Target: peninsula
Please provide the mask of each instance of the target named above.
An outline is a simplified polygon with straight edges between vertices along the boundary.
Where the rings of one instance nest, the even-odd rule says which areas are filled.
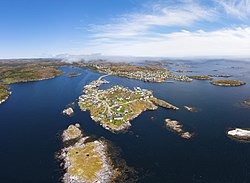
[[[8,98],[11,94],[10,90],[9,92],[10,87],[4,83],[0,82],[0,104],[4,103]]]
[[[153,92],[145,89],[141,89],[140,87],[136,87],[132,90],[122,86],[114,86],[108,89],[104,90],[100,90],[98,87],[103,84],[107,83],[109,82],[103,79],[106,76],[102,76],[97,80],[92,82],[84,87],[85,88],[83,91],[84,94],[79,97],[79,101],[78,103],[82,111],[89,110],[91,117],[94,121],[98,122],[106,129],[112,132],[120,132],[126,130],[131,126],[130,121],[140,115],[143,111],[150,110],[156,110],[158,105],[165,108],[176,110],[180,109],[179,108],[162,100],[157,99],[153,96]]]
[[[22,62],[24,63],[18,62],[9,62],[8,64],[3,62],[3,66],[0,67],[0,74],[1,72],[0,79],[0,104],[7,100],[11,92],[7,91],[11,88],[10,87],[6,85],[9,84],[34,81],[36,81],[43,80],[53,78],[60,75],[64,73],[63,71],[57,69],[58,62],[51,62],[53,63],[47,62],[42,63],[28,62]]]

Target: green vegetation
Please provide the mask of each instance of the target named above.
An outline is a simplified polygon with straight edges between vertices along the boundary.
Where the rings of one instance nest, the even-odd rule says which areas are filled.
[[[170,109],[179,110],[179,108],[175,106],[173,106],[173,105],[166,102],[162,100],[158,99],[154,97],[150,100],[157,105],[161,106],[162,107]]]
[[[97,173],[101,171],[103,166],[103,162],[101,154],[96,149],[98,148],[97,144],[93,142],[89,142],[84,146],[77,146],[71,149],[68,153],[69,162],[71,166],[69,167],[68,171],[70,175],[78,177],[86,181],[87,182],[94,182],[97,177]]]
[[[125,130],[132,125],[128,122],[139,116],[143,112],[147,110],[153,110],[157,109],[157,105],[170,109],[178,110],[178,108],[162,100],[160,100],[154,97],[151,91],[144,89],[139,88],[141,87],[136,87],[132,90],[122,86],[114,86],[108,89],[100,91],[98,87],[102,84],[109,82],[101,79],[105,76],[101,76],[98,80],[92,82],[84,87],[84,95],[79,97],[79,105],[82,111],[90,110],[91,117],[95,122],[100,122],[103,127],[113,132],[117,132]]]
[[[40,62],[36,63],[33,61],[22,61],[24,62],[14,60],[14,61],[10,60],[9,62],[1,60],[3,61],[0,61],[0,92],[0,101],[7,99],[7,98],[10,94],[11,93],[7,91],[11,88],[5,84],[9,84],[23,82],[35,81],[53,78],[62,74],[64,72],[54,68],[61,65],[63,63],[54,62],[56,63],[50,62]]]
[[[64,131],[62,135],[63,140],[64,142],[69,141],[80,138],[81,136],[82,138],[82,133],[80,129],[80,125],[78,124],[74,124],[76,125],[69,125],[69,127],[65,130]]]
[[[9,97],[10,93],[8,90],[10,89],[10,87],[4,83],[0,82],[0,104],[1,102],[1,101],[5,100]]]
[[[64,72],[51,67],[46,67],[34,65],[33,64],[28,66],[8,67],[4,67],[0,68],[1,75],[0,76],[0,80],[4,81],[4,82],[9,84],[13,83],[26,82],[39,80],[52,78],[60,75]]]
[[[79,123],[74,125],[70,125],[62,134],[63,140],[65,146],[58,157],[63,161],[65,172],[62,182],[68,183],[75,182],[93,183],[94,182],[135,182],[131,180],[135,178],[136,171],[132,168],[128,167],[125,160],[121,159],[120,155],[120,151],[108,141],[103,138],[96,139],[95,137],[82,135],[79,138],[69,139],[74,141],[67,142],[64,138],[66,134],[72,137],[79,136],[77,135],[82,134]]]
[[[240,86],[246,84],[245,82],[238,80],[215,80],[217,81],[212,81],[211,84],[221,86]]]

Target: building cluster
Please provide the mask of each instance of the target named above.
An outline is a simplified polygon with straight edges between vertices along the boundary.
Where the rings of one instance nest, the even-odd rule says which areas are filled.
[[[102,84],[109,82],[105,80],[99,79],[92,82],[84,87],[84,94],[79,97],[79,104],[82,110],[97,110],[98,108],[102,108],[96,113],[92,112],[92,119],[96,121],[112,123],[116,124],[120,124],[128,122],[126,117],[135,111],[130,106],[135,102],[146,100],[153,96],[152,91],[146,90],[139,87],[135,87],[133,91],[126,87],[120,86],[114,86],[106,90],[99,90],[98,87]]]

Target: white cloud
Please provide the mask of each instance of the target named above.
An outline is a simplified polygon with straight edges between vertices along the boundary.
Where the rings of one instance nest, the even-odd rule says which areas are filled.
[[[122,55],[145,56],[174,57],[202,56],[229,56],[250,57],[250,27],[243,28],[239,27],[234,29],[223,29],[215,31],[208,32],[201,30],[193,32],[185,31],[181,31],[173,33],[165,34],[160,34],[156,37],[145,39],[142,37],[135,41],[126,41],[128,42],[120,41],[121,42],[116,41],[104,44],[89,46],[85,51],[89,53],[97,52],[104,53],[107,55]]]
[[[250,0],[216,0],[216,2],[222,6],[226,12],[227,13],[241,19],[245,19],[249,17],[250,17]]]
[[[93,38],[110,38],[114,39],[116,38],[120,39],[135,36],[133,37],[144,35],[151,34],[151,29],[157,27],[176,27],[185,26],[183,27],[189,26],[197,22],[202,21],[212,21],[216,17],[215,13],[212,9],[208,10],[208,9],[197,4],[192,1],[183,1],[183,3],[174,6],[170,6],[159,4],[160,3],[151,5],[151,9],[148,9],[147,13],[137,13],[127,14],[113,20],[113,23],[102,25],[91,25],[90,31],[93,33]]]
[[[250,57],[250,26],[231,28],[217,28],[217,30],[209,31],[202,30],[188,31],[186,29],[196,27],[193,25],[204,25],[204,23],[212,24],[220,18],[223,14],[217,6],[202,5],[193,0],[181,0],[176,3],[169,5],[159,3],[150,5],[151,9],[147,9],[146,13],[133,13],[121,16],[108,24],[100,25],[92,25],[90,30],[92,34],[90,43],[88,41],[88,46],[84,49],[84,53],[89,54],[98,52],[107,55],[122,55],[141,56],[164,57],[213,56],[233,56]],[[232,15],[242,18],[246,17],[249,12],[249,0],[241,0],[236,2],[236,0],[212,0],[211,2],[217,1],[226,11]],[[169,32],[159,31],[159,27],[169,30],[170,26],[174,32]]]

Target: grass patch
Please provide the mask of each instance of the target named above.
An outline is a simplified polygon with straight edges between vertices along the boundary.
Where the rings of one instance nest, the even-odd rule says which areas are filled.
[[[96,178],[97,177],[97,173],[102,170],[103,162],[100,153],[96,151],[97,145],[93,142],[89,142],[83,147],[75,147],[71,149],[68,153],[69,161],[71,165],[69,169],[69,173],[74,176],[80,177],[89,182],[93,182]]]

